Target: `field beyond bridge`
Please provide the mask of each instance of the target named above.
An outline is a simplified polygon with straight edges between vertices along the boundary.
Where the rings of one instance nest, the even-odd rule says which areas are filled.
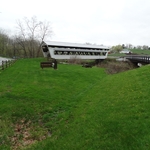
[[[85,68],[80,65],[62,64],[58,64],[58,70],[48,68],[40,69],[40,63],[44,58],[39,58],[37,59],[21,59],[17,61],[10,67],[2,71],[0,69],[0,149],[11,150],[19,149],[38,150],[64,150],[116,150],[143,150],[150,149],[150,91],[149,93],[150,83],[149,64],[140,68],[116,74],[110,75],[106,74],[104,69],[96,67],[89,68]]]

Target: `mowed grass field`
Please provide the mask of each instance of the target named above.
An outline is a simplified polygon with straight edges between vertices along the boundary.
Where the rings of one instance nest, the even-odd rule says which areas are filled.
[[[104,69],[95,67],[91,68],[84,68],[79,65],[72,65],[58,64],[58,70],[48,68],[40,69],[40,62],[45,59],[41,58],[38,59],[25,59],[19,60],[10,67],[3,71],[0,71],[0,149],[4,150],[15,149],[42,150],[108,150],[145,150],[150,149],[150,83],[150,67],[149,65],[136,69],[112,75],[107,75]]]

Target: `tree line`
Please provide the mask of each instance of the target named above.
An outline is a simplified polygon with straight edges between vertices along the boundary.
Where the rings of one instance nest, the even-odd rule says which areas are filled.
[[[127,45],[123,44],[122,45],[118,44],[120,45],[112,46],[111,49],[112,51],[116,51],[119,52],[124,49],[128,49],[133,50],[131,49],[145,50],[150,50],[150,47],[146,45],[140,46],[141,45],[135,46],[134,46],[131,44],[125,44]]]
[[[42,41],[46,39],[47,37],[51,37],[53,33],[52,30],[50,22],[44,21],[38,21],[37,17],[34,16],[30,19],[26,18],[26,17],[21,20],[17,20],[16,25],[16,32],[15,34],[10,36],[8,32],[3,29],[0,29],[0,56],[6,57],[17,58],[31,58],[43,56],[41,51],[41,47]]]

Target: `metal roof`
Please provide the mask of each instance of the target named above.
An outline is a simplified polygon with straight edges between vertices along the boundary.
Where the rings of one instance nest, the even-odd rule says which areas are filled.
[[[98,49],[110,49],[108,47],[99,45],[91,45],[83,44],[73,43],[63,42],[49,41],[43,41],[43,43],[49,46],[64,47],[69,47],[84,48],[88,48],[95,49],[93,48]]]
[[[54,48],[54,50],[59,51],[72,52],[105,52],[105,50],[93,50],[83,49],[85,50],[77,49],[66,49]]]

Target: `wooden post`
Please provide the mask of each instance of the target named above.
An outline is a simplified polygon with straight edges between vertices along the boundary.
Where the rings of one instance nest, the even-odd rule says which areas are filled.
[[[7,67],[7,60],[5,61],[6,65],[6,69]]]
[[[4,70],[4,61],[2,61],[2,70]]]
[[[3,69],[10,67],[14,62],[15,64],[15,60],[8,60],[4,61],[3,59],[1,66],[0,67],[1,70],[5,70]]]
[[[11,60],[8,60],[8,66],[10,66],[11,62]]]
[[[54,69],[57,69],[57,61],[58,60],[54,59]]]
[[[1,62],[1,66],[0,67],[2,71],[2,60]]]

